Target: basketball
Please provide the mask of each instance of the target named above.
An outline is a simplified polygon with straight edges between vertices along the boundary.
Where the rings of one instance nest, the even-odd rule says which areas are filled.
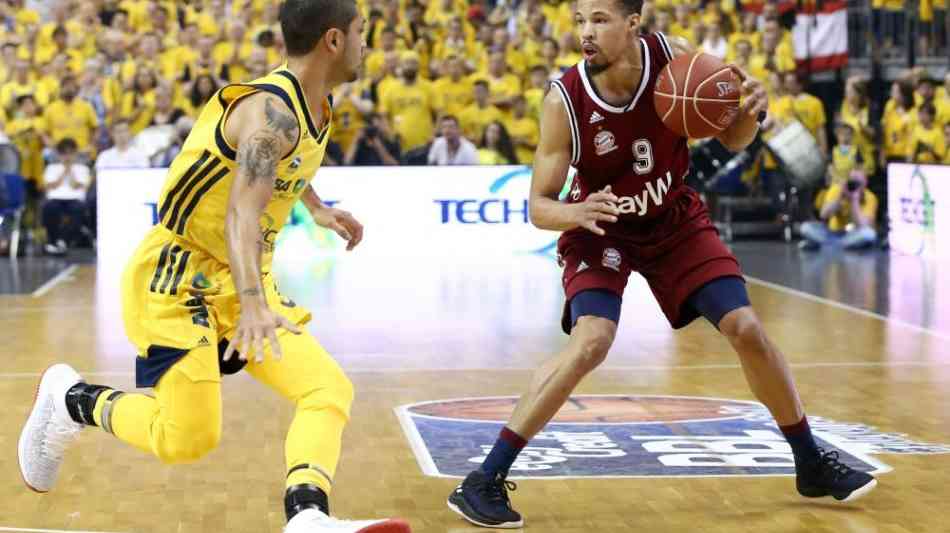
[[[740,81],[734,72],[717,57],[704,53],[698,53],[677,56],[666,66],[657,78],[654,93],[654,103],[656,111],[668,128],[683,136],[696,139],[714,136],[730,126],[738,114],[740,95]]]

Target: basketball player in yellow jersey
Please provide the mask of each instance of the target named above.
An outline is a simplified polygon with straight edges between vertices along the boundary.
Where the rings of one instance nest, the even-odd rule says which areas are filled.
[[[244,369],[297,407],[286,440],[286,533],[406,533],[410,527],[402,520],[344,521],[329,517],[328,500],[353,396],[353,386],[337,364],[302,326],[311,315],[280,295],[270,272],[274,241],[295,202],[302,198],[318,224],[339,232],[351,249],[361,241],[363,227],[348,213],[326,207],[308,183],[323,159],[331,117],[329,95],[334,86],[356,79],[363,53],[363,21],[353,0],[287,0],[281,7],[280,20],[289,58],[285,66],[253,82],[224,87],[205,107],[170,170],[159,203],[159,221],[132,257],[123,277],[123,315],[128,336],[138,349],[136,377],[138,387],[154,387],[155,397],[87,384],[66,364],[53,365],[40,379],[36,402],[19,440],[19,462],[24,481],[32,489],[43,493],[53,488],[65,449],[83,426],[95,426],[167,463],[192,463],[213,449],[221,438],[221,376]]]

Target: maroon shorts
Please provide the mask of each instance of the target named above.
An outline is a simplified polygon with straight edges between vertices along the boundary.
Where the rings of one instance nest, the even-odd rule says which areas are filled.
[[[685,211],[689,212],[687,220],[672,225],[674,231],[654,230],[648,239],[637,241],[624,235],[598,236],[586,230],[573,230],[562,235],[558,243],[558,258],[563,270],[562,281],[566,296],[562,327],[567,334],[571,330],[569,302],[579,292],[590,289],[606,289],[622,297],[630,272],[638,272],[646,279],[659,305],[673,328],[682,328],[699,316],[698,312],[686,303],[692,293],[714,279],[732,276],[743,277],[737,260],[722,242],[701,201],[697,198],[680,200],[687,203],[700,202],[700,206],[690,205]]]

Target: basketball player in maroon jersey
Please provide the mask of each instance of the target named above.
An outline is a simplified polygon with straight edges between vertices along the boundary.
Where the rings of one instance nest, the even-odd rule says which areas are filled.
[[[471,472],[449,497],[449,507],[474,524],[493,528],[519,528],[523,517],[510,506],[506,476],[519,452],[554,416],[583,377],[603,362],[615,336],[623,292],[631,271],[643,275],[673,328],[681,328],[703,315],[727,338],[737,353],[752,391],[772,414],[794,452],[798,491],[804,496],[853,500],[872,490],[877,480],[838,461],[837,452],[825,452],[815,444],[784,356],[768,338],[749,301],[738,262],[720,240],[701,198],[683,182],[689,163],[687,140],[665,127],[653,106],[653,86],[662,68],[676,55],[694,52],[687,42],[657,34],[640,36],[641,0],[579,0],[575,20],[580,34],[584,59],[554,82],[543,103],[540,142],[535,156],[530,203],[531,222],[541,229],[564,231],[557,244],[566,298],[562,327],[571,336],[565,349],[537,369],[528,391],[522,396],[510,420],[479,470]],[[731,151],[743,150],[757,135],[759,114],[767,108],[767,97],[760,83],[733,66],[742,83],[743,100],[737,120],[717,137]],[[557,199],[570,165],[578,171],[566,204]]]

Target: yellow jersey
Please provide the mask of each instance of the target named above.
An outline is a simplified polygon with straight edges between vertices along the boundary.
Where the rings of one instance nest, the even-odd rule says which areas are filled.
[[[236,151],[223,136],[224,122],[237,101],[252,94],[266,92],[277,96],[293,111],[300,125],[300,136],[292,151],[279,162],[274,192],[261,217],[262,240],[265,244],[261,261],[262,272],[269,272],[273,257],[274,239],[285,223],[294,205],[322,162],[329,137],[331,108],[329,98],[324,104],[324,125],[318,129],[312,118],[302,89],[296,77],[283,67],[263,77],[245,84],[233,84],[220,89],[203,108],[182,148],[169,170],[158,204],[158,224],[154,231],[162,232],[185,244],[185,248],[203,251],[223,266],[229,263],[224,226],[231,186],[236,174]]]
[[[909,162],[929,164],[940,163],[946,151],[946,141],[942,129],[937,124],[933,124],[931,128],[926,128],[918,122],[912,129],[907,148],[907,157]]]

